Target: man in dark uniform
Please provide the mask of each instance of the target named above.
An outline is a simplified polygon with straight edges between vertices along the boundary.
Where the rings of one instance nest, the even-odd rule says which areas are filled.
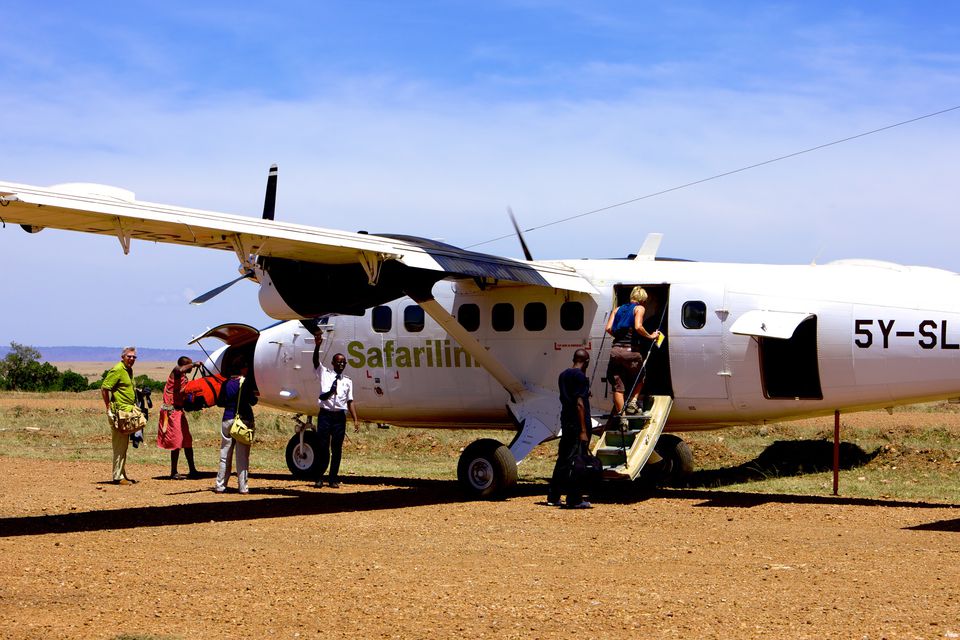
[[[562,493],[567,493],[566,507],[571,508],[591,508],[591,504],[583,499],[581,481],[573,472],[574,459],[588,451],[591,435],[590,406],[589,402],[590,384],[585,372],[591,358],[585,349],[577,349],[573,356],[573,366],[563,371],[558,378],[558,383],[561,406],[561,433],[556,464],[548,489],[547,504],[554,506],[560,506]]]

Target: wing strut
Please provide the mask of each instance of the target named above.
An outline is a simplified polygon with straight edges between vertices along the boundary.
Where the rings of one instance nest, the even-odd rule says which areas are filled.
[[[130,250],[131,236],[130,232],[125,230],[120,217],[115,217],[115,224],[117,232],[117,236],[123,250],[124,255],[128,255]]]
[[[394,257],[383,253],[374,252],[368,251],[361,251],[359,255],[360,263],[364,270],[368,278],[368,284],[371,286],[376,286],[379,280],[381,267],[386,260]]]
[[[432,296],[426,299],[415,297],[412,293],[407,292],[429,316],[435,320],[445,331],[457,341],[464,350],[502,385],[510,395],[512,400],[516,401],[526,390],[524,384],[518,379],[445,309]]]
[[[411,298],[453,338],[471,357],[503,386],[510,396],[507,408],[518,428],[518,433],[508,447],[519,464],[535,446],[559,435],[559,406],[555,391],[530,387],[525,384],[470,333],[441,305],[435,300],[430,292],[406,290],[406,294]]]

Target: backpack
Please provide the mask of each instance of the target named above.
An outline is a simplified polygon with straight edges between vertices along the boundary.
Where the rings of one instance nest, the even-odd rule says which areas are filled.
[[[629,303],[620,306],[616,311],[613,323],[611,327],[611,332],[615,335],[621,332],[634,329],[634,324],[633,320],[634,316],[634,311],[637,307],[637,303]]]
[[[184,399],[183,407],[184,411],[196,411],[217,405],[226,378],[218,373],[207,376],[198,377],[191,380],[184,386],[182,394]]]

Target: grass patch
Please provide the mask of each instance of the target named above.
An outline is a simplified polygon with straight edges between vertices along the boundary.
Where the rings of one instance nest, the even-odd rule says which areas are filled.
[[[914,500],[956,504],[960,495],[960,427],[951,412],[941,415],[925,406],[922,411],[902,412],[929,414],[928,425],[886,423],[878,426],[868,419],[842,426],[839,483],[839,495],[851,497]],[[811,495],[830,495],[833,487],[833,428],[825,429],[822,420],[817,423],[781,423],[757,427],[737,427],[718,431],[682,434],[693,451],[697,469],[687,486],[699,488],[722,488],[746,492]]]
[[[840,494],[845,496],[957,503],[960,489],[960,407],[949,403],[933,403],[894,411],[844,415]],[[691,445],[697,470],[687,486],[750,492],[814,495],[829,495],[832,491],[832,418],[732,428],[716,431],[679,434]],[[0,455],[33,459],[97,461],[109,467],[111,454],[110,435],[98,391],[79,393],[34,393],[0,392]],[[455,479],[459,455],[470,442],[487,436],[508,443],[513,432],[440,429],[382,429],[366,423],[357,434],[349,427],[344,449],[343,471],[347,475],[394,478]],[[256,408],[258,440],[250,461],[253,471],[286,472],[285,447],[295,428],[289,414],[269,409]],[[220,411],[210,410],[189,415],[197,465],[205,471],[215,470],[218,460]],[[519,467],[521,481],[545,482],[551,475],[556,453],[555,442],[538,446]],[[129,464],[168,465],[170,453],[155,446],[157,411],[151,412],[144,446],[129,451]]]
[[[0,455],[35,459],[109,462],[112,457],[110,435],[99,391],[80,393],[38,393],[0,392]],[[455,479],[457,462],[462,449],[478,438],[489,437],[508,443],[514,435],[509,431],[380,428],[373,423],[363,423],[359,433],[354,433],[349,424],[344,449],[343,473],[350,475],[403,478]],[[286,472],[285,449],[295,430],[291,414],[266,408],[255,408],[258,441],[252,450],[251,467],[254,471]],[[204,470],[216,470],[219,455],[221,412],[213,409],[188,414],[197,465]],[[158,410],[156,403],[147,424],[144,446],[128,451],[128,464],[168,465],[170,453],[156,446]],[[519,466],[521,479],[544,479],[551,474],[557,445],[550,442],[540,447]],[[181,468],[186,464],[181,455]]]

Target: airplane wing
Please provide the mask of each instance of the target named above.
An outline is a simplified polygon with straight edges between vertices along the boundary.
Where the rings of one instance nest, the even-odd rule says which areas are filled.
[[[103,185],[72,183],[48,188],[0,182],[0,220],[21,225],[31,233],[48,228],[116,236],[127,254],[132,239],[195,246],[236,252],[242,263],[247,263],[251,255],[330,265],[362,264],[369,274],[375,273],[376,265],[393,260],[412,268],[441,272],[451,277],[480,277],[595,294],[595,288],[572,269],[556,264],[533,263],[469,251],[441,243],[415,237],[364,234],[139,201],[132,192]]]

